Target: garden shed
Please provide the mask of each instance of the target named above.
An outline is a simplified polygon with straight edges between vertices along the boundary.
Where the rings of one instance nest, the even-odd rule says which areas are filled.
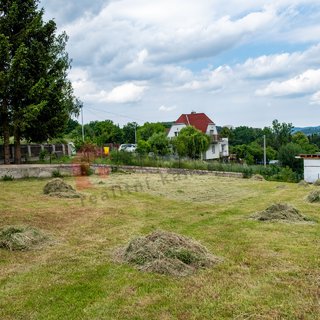
[[[301,154],[298,158],[302,158],[304,163],[304,180],[310,183],[314,182],[318,179],[320,179],[320,154]]]

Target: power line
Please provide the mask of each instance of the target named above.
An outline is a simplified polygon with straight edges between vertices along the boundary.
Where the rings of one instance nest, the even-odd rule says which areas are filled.
[[[140,119],[131,117],[124,115],[108,111],[104,110],[102,110],[95,108],[91,106],[86,106],[86,109],[90,109],[100,112],[110,114],[124,118],[132,120],[145,122],[145,120]]]

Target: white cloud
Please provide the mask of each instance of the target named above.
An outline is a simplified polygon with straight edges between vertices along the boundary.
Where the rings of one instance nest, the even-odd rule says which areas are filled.
[[[313,65],[320,65],[320,44],[313,46],[303,52],[284,53],[278,54],[269,55],[265,55],[255,58],[250,58],[246,60],[243,64],[237,64],[236,67],[237,72],[241,73],[244,77],[255,78],[266,78],[282,76],[287,75],[293,72],[297,73],[297,71],[301,70],[305,70],[306,66]]]
[[[185,84],[177,89],[184,90],[197,90],[206,89],[210,91],[218,91],[223,89],[225,85],[232,82],[234,77],[233,70],[228,66],[221,66],[213,70],[203,70],[201,74],[195,77],[196,79],[190,82],[185,83]]]
[[[133,83],[125,83],[125,84],[118,86],[114,88],[108,93],[104,93],[101,98],[101,102],[102,101],[117,103],[122,103],[137,102],[141,100],[143,94],[147,87],[145,86],[136,85]]]
[[[295,77],[285,81],[280,82],[272,81],[268,86],[263,89],[256,90],[256,94],[260,96],[276,96],[274,97],[289,96],[302,95],[309,94],[316,91],[320,89],[320,69],[314,70],[310,69]]]
[[[170,112],[176,109],[176,106],[168,106],[162,105],[161,107],[160,105],[159,111],[166,112]]]
[[[310,104],[320,104],[320,91],[316,91],[318,92],[314,93],[310,99]]]

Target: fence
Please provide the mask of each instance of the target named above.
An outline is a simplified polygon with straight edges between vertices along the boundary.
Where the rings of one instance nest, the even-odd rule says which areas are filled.
[[[21,153],[22,161],[35,160],[39,160],[40,153],[45,150],[49,154],[53,155],[59,158],[60,157],[66,155],[71,156],[73,151],[71,145],[67,144],[22,144],[21,147]],[[14,153],[15,149],[14,145],[10,145],[10,162],[14,163]],[[4,150],[3,145],[0,145],[0,163],[4,163]]]

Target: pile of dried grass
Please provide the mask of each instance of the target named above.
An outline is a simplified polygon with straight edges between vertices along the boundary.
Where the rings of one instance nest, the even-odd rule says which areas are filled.
[[[251,180],[260,181],[265,181],[265,179],[262,175],[258,174],[256,174],[252,176],[251,179]]]
[[[308,187],[309,185],[309,183],[304,180],[300,180],[302,181],[299,181],[298,185],[304,187]]]
[[[199,269],[207,268],[221,261],[222,260],[210,254],[206,248],[193,240],[177,234],[163,231],[156,231],[146,236],[134,239],[125,247],[118,250],[116,254],[116,257],[118,261],[132,264],[142,271],[153,272],[161,274],[177,276],[184,276],[191,275]]]
[[[44,186],[43,193],[53,197],[66,198],[79,198],[82,196],[74,190],[72,186],[66,183],[60,178],[56,178],[51,180]]]
[[[316,186],[320,186],[320,179],[317,179],[313,184]]]
[[[311,203],[318,202],[320,202],[320,192],[319,190],[315,190],[311,192],[307,197],[307,201]]]
[[[34,249],[39,247],[49,240],[48,236],[41,231],[35,228],[23,226],[7,226],[0,229],[0,247],[12,251],[16,251],[20,250],[21,251]]]
[[[285,204],[277,203],[279,204],[274,204],[269,207],[265,210],[260,212],[258,212],[251,217],[252,218],[256,220],[263,221],[277,221],[281,220],[282,221],[295,222],[308,221],[309,219],[305,217],[295,208],[286,204]]]

